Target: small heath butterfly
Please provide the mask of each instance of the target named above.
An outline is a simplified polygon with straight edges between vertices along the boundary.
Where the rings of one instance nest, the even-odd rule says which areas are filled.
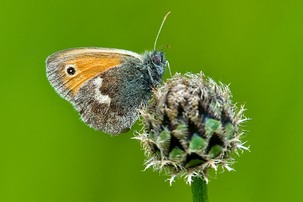
[[[129,130],[134,123],[139,118],[138,110],[145,106],[145,105],[151,97],[151,90],[161,82],[167,63],[168,63],[162,51],[155,50],[158,37],[166,18],[170,12],[165,15],[156,38],[153,51],[147,51],[143,54],[139,54],[126,50],[107,48],[77,48],[60,51],[49,56],[46,61],[46,71],[47,77],[50,83],[59,95],[71,103],[80,114],[82,120],[94,129],[115,135]]]

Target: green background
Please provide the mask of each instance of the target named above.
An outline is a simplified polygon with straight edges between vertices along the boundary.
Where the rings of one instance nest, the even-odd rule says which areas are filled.
[[[142,173],[144,156],[137,141],[131,140],[132,132],[117,137],[113,137],[91,129],[81,122],[77,113],[70,104],[59,97],[48,83],[45,74],[45,59],[49,54],[66,48],[91,46],[121,48],[141,53],[145,50],[151,50],[157,32],[164,15],[168,11],[172,11],[160,35],[158,46],[167,47],[165,51],[173,72],[203,72],[217,81],[230,83],[234,101],[241,104],[245,103],[248,110],[246,115],[253,119],[247,123],[248,134],[245,139],[251,147],[251,152],[244,152],[233,166],[237,171],[212,174],[209,184],[209,201],[302,201],[303,161],[302,143],[303,137],[302,133],[303,39],[303,3],[299,0],[281,1],[277,0],[197,1],[164,1],[160,0],[146,1],[138,0],[120,1],[62,0],[42,1],[35,0],[23,1],[2,1],[0,5],[0,87],[1,97],[0,114],[0,201],[7,202],[53,202],[128,201],[132,202],[177,201],[191,201],[190,187],[181,178],[171,186],[165,181],[166,177],[150,170]],[[139,129],[138,124],[133,129]],[[166,73],[165,78],[170,76]]]

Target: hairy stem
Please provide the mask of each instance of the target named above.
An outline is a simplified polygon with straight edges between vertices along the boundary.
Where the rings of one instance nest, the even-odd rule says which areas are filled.
[[[205,180],[200,177],[194,177],[191,185],[193,200],[193,202],[208,202],[208,198],[207,185]]]

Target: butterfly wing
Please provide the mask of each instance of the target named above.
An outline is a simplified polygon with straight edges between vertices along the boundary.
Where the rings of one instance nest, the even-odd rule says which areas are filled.
[[[141,55],[128,51],[116,49],[94,48],[78,48],[61,51],[49,56],[46,62],[47,70],[47,76],[51,84],[61,97],[69,101],[81,115],[82,120],[92,127],[98,130],[113,134],[117,134],[128,130],[138,118],[138,113],[137,109],[149,99],[151,89],[147,87],[146,82],[148,75],[142,72],[143,61]]]

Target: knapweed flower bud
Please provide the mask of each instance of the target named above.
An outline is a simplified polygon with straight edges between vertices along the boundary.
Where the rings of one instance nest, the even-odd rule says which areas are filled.
[[[244,110],[243,105],[239,110],[231,101],[231,94],[227,85],[219,84],[201,74],[189,74],[183,75],[177,74],[160,87],[154,90],[153,97],[145,109],[141,111],[142,119],[144,127],[142,133],[138,134],[135,138],[140,141],[148,158],[146,162],[146,168],[152,167],[156,170],[165,170],[171,176],[170,183],[174,180],[175,176],[185,176],[188,183],[191,183],[193,177],[203,177],[207,182],[207,171],[210,167],[216,169],[220,165],[229,170],[233,169],[229,166],[233,161],[231,154],[239,149],[249,150],[241,140],[242,132],[240,126],[246,119],[243,114]]]

